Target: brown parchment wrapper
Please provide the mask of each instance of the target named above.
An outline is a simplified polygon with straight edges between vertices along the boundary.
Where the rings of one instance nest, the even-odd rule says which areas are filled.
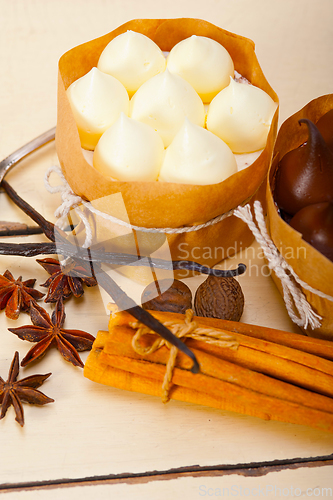
[[[256,161],[249,167],[218,184],[203,186],[156,182],[128,182],[112,181],[94,169],[85,159],[82,152],[78,132],[66,93],[70,84],[87,73],[95,66],[104,47],[115,37],[129,29],[146,35],[158,44],[163,51],[170,51],[173,46],[183,39],[195,34],[209,37],[221,43],[229,52],[234,62],[235,69],[252,83],[265,91],[278,103],[277,95],[269,85],[260,67],[255,54],[254,44],[251,40],[228,32],[205,21],[194,19],[175,19],[161,20],[148,19],[130,21],[108,34],[74,48],[63,55],[59,62],[58,99],[58,113],[56,135],[56,146],[60,164],[66,179],[75,193],[85,199],[90,201],[121,192],[130,223],[142,227],[175,228],[200,224],[227,212],[257,195],[265,202],[265,180],[271,159],[277,130],[278,110],[275,114],[265,149]],[[198,231],[167,236],[173,260],[189,259],[211,266],[251,244],[253,237],[246,225],[239,219],[232,216],[217,224]],[[119,213],[111,204],[101,202],[104,210],[117,217]]]
[[[273,197],[275,177],[280,159],[289,151],[296,148],[307,140],[307,132],[306,127],[300,127],[297,120],[304,118],[317,122],[321,116],[333,108],[333,93],[313,100],[298,112],[287,119],[282,125],[279,131],[274,150],[273,161],[269,173],[267,185],[267,204],[269,229],[272,240],[282,255],[298,276],[302,280],[312,287],[330,296],[333,296],[333,263],[309,244],[302,239],[302,235],[287,224],[279,215]],[[318,329],[313,330],[309,327],[303,332],[310,336],[326,339],[333,340],[333,302],[322,298],[302,288],[308,301],[316,313],[322,316],[322,326]],[[282,289],[280,281],[273,273],[273,279],[282,295]]]

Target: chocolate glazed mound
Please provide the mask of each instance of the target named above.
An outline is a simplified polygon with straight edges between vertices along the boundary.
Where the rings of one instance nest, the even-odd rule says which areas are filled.
[[[333,202],[325,202],[323,203],[309,205],[300,210],[290,221],[290,226],[302,234],[302,238],[333,262]]]
[[[309,134],[308,141],[299,147],[287,153],[281,160],[279,164],[276,179],[274,194],[275,200],[279,208],[291,215],[295,215],[300,210],[308,205],[317,203],[333,201],[333,153],[329,148],[317,127],[313,122],[307,119],[301,119],[298,123],[307,125]]]

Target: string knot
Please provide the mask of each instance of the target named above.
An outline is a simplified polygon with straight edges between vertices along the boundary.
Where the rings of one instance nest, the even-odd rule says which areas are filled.
[[[194,313],[192,309],[188,309],[185,314],[184,322],[180,322],[176,320],[162,322],[176,337],[183,339],[189,338],[213,344],[221,347],[234,349],[238,349],[238,342],[233,336],[221,330],[199,327],[198,323],[193,320]],[[165,404],[170,399],[169,394],[172,384],[172,377],[178,352],[178,348],[170,344],[165,340],[159,337],[149,346],[144,346],[140,343],[140,339],[147,334],[152,334],[156,337],[156,333],[139,322],[131,322],[130,325],[133,329],[137,330],[132,339],[132,346],[135,352],[142,356],[146,356],[154,352],[165,345],[170,351],[162,386],[162,400]]]
[[[57,193],[61,193],[62,203],[56,210],[54,214],[57,219],[56,225],[62,229],[68,224],[68,216],[71,210],[73,209],[83,223],[85,228],[85,240],[82,246],[84,248],[88,248],[92,245],[93,235],[91,226],[89,222],[89,218],[84,207],[82,198],[74,193],[65,178],[60,168],[56,166],[51,166],[45,174],[44,183],[47,190],[52,194]],[[62,183],[53,187],[50,183],[50,177],[52,173],[56,173],[61,179]]]

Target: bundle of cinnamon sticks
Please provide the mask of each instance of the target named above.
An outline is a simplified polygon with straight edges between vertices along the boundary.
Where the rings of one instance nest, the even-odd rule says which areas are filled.
[[[154,333],[139,323],[128,312],[118,312],[111,314],[108,332],[100,330],[85,365],[84,375],[93,381],[123,389],[162,397],[166,402],[169,398],[268,419],[310,426],[328,432],[333,432],[333,346],[331,342],[257,326],[208,318],[193,317],[190,310],[187,315],[153,311],[153,315],[184,340],[195,355],[200,365],[200,374],[191,373],[192,360],[172,346],[168,346]]]

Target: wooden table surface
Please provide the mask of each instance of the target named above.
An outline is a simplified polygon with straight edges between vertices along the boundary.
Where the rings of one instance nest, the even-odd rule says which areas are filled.
[[[265,421],[241,415],[173,401],[165,406],[156,398],[101,386],[84,378],[81,370],[64,361],[55,349],[38,363],[21,371],[21,377],[34,373],[53,373],[41,389],[56,402],[41,408],[24,405],[26,423],[23,429],[15,421],[12,406],[0,424],[0,494],[9,500],[77,498],[154,499],[217,497],[243,497],[286,498],[313,496],[324,498],[333,496],[333,436],[302,426]],[[332,46],[333,42],[333,0],[232,0],[139,0],[71,0],[6,0],[0,0],[0,159],[56,124],[57,63],[60,55],[72,47],[108,32],[130,19],[189,17],[205,19],[223,28],[254,40],[259,61],[268,80],[280,98],[280,123],[315,97],[333,92]],[[258,246],[254,244],[248,251],[224,265],[246,261],[250,270],[239,279],[245,295],[246,305],[242,321],[297,332],[290,321],[281,298],[267,273]],[[12,170],[7,178],[20,194],[51,220],[59,201],[58,195],[48,195],[43,185],[44,172],[52,165],[58,164],[55,148],[53,142]],[[65,327],[83,329],[95,335],[98,330],[107,328],[108,317],[98,287],[88,291],[82,300],[70,300],[66,306],[67,316]],[[18,349],[21,359],[31,346],[10,333],[6,328],[27,324],[28,316],[23,313],[15,324],[0,312],[0,374],[5,379],[14,353]],[[36,277],[38,285],[46,280],[46,274],[33,259],[0,257],[0,274],[7,269],[24,278]],[[0,220],[31,223],[0,191]],[[22,238],[1,238],[2,242],[44,241],[39,235]],[[194,290],[203,278],[188,279],[189,286]],[[139,298],[142,287],[138,285],[132,293]]]

